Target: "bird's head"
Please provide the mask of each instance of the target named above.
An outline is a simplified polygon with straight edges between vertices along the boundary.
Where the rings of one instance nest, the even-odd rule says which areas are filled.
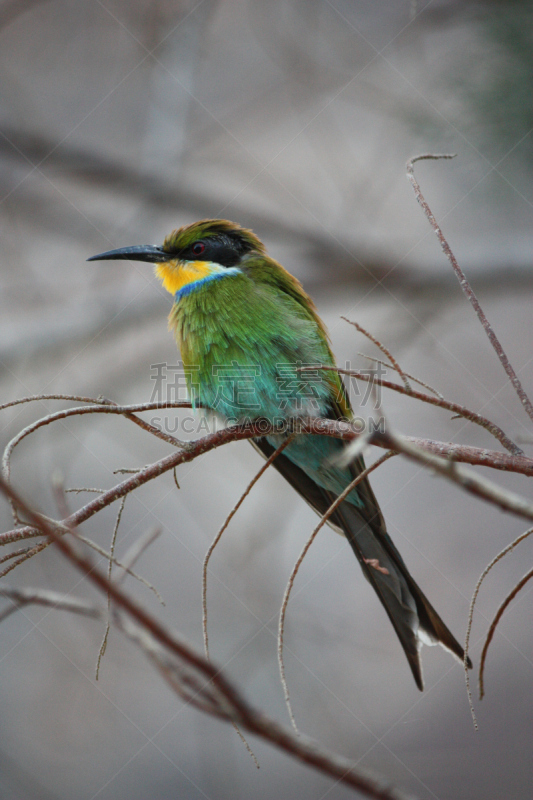
[[[244,258],[250,254],[265,255],[264,245],[252,232],[230,221],[217,219],[199,221],[175,230],[166,237],[162,245],[146,245],[126,247],[102,253],[88,259],[88,261],[113,259],[134,260],[149,262],[156,264],[156,273],[167,290],[174,295],[195,283],[215,275],[222,276],[226,270],[239,268]]]

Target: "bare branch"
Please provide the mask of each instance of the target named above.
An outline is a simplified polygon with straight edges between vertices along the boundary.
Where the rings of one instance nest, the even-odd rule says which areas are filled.
[[[88,493],[103,494],[105,491],[105,489],[94,488],[82,487],[76,488],[68,488],[64,489],[65,494],[68,493],[79,494],[84,493]]]
[[[4,451],[2,462],[3,475],[9,479],[10,471],[10,458],[15,447],[26,437],[40,428],[53,422],[73,416],[98,413],[111,414],[118,414],[130,419],[156,435],[163,433],[156,428],[133,416],[133,412],[137,412],[167,408],[190,408],[191,404],[186,402],[164,403],[147,403],[122,406],[115,405],[103,398],[102,402],[96,401],[96,404],[62,410],[48,415],[32,423],[22,430],[9,442]],[[167,434],[163,434],[162,438],[169,443],[180,448],[187,447],[185,443]],[[45,396],[26,398],[19,402],[48,398]],[[5,408],[15,404],[17,400],[3,406]],[[62,396],[47,396],[53,399],[58,399]],[[84,402],[91,402],[89,398],[84,398]],[[64,399],[74,399],[66,395]]]
[[[230,512],[212,543],[208,549],[204,559],[202,571],[202,625],[204,641],[204,650],[206,658],[210,659],[208,639],[207,614],[207,574],[208,564],[212,554],[233,517],[242,504],[253,487],[279,454],[287,447],[293,437],[289,435],[267,460],[248,485],[233,508]],[[255,754],[237,724],[233,721],[233,726],[255,764],[258,769],[260,764]],[[174,478],[176,478],[174,469]]]
[[[0,535],[0,546],[12,543],[42,536],[42,532],[38,529],[30,525],[24,525],[24,526],[8,531]]]
[[[128,550],[124,556],[122,565],[115,561],[117,565],[122,567],[123,571],[122,575],[116,580],[117,584],[122,583],[128,573],[135,575],[131,570],[138,559],[142,555],[161,533],[161,528],[153,528],[140,537]],[[166,605],[158,592],[157,595],[162,605]]]
[[[133,422],[144,430],[173,446],[180,447],[187,447],[186,443],[171,435],[131,413],[126,412],[122,412],[126,418]],[[100,397],[98,401],[119,408],[117,404],[106,398]],[[181,408],[186,407],[190,407],[190,403],[186,403],[182,404],[178,403],[175,407]],[[162,404],[164,407],[168,407],[168,404]]]
[[[403,371],[404,376],[425,388],[441,400],[444,400],[443,395],[438,391],[420,379],[415,377],[406,371]],[[395,371],[397,371],[393,365],[384,361],[360,352],[357,353],[359,355],[366,359],[380,364],[386,368]],[[411,393],[411,388],[408,393]]]
[[[420,189],[419,185],[414,176],[414,164],[421,160],[434,159],[449,159],[455,157],[454,155],[438,155],[426,154],[412,158],[406,164],[407,176],[415,191],[415,195],[438,239],[442,249],[449,261],[459,281],[460,286],[472,305],[484,330],[523,406],[529,417],[533,422],[533,406],[512,366],[509,361],[501,344],[494,332],[473,290],[458,263],[445,237]]]
[[[52,394],[50,395],[36,395],[28,396],[4,403],[0,405],[0,411],[18,405],[38,401],[59,400],[63,400],[75,402],[82,402],[92,404],[98,404],[98,399],[82,396],[72,395]]]
[[[21,564],[23,563],[49,546],[50,542],[48,541],[43,541],[31,548],[27,548],[25,552],[21,556],[2,571],[0,573],[0,579],[6,575]],[[40,531],[38,535],[43,536]]]
[[[115,555],[115,548],[118,531],[127,496],[123,496],[121,500],[118,511],[111,539],[110,552],[110,556],[108,560],[108,569],[107,576],[108,582],[111,582],[112,568]],[[111,598],[108,592],[107,599],[107,618],[104,636],[99,650],[95,672],[95,679],[98,681],[101,661],[105,653],[111,624],[110,617]]]
[[[0,564],[10,560],[26,554],[33,548],[30,547],[25,547],[11,552],[7,554],[0,558]]]

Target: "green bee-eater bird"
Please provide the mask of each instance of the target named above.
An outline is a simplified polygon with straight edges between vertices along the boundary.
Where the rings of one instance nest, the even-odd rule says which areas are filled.
[[[303,365],[335,365],[326,330],[313,303],[298,281],[266,253],[265,247],[253,232],[223,219],[202,220],[171,232],[160,246],[132,246],[99,254],[87,260],[121,259],[155,263],[155,272],[175,300],[168,320],[174,332],[188,379],[192,402],[231,419],[266,419],[287,422],[298,417],[315,416],[336,420],[353,416],[340,376],[336,371],[315,373],[311,384],[298,369]],[[367,478],[348,495],[328,522],[348,539],[364,573],[378,595],[402,644],[418,688],[424,688],[419,651],[422,643],[442,645],[462,661],[464,651],[414,581],[387,532],[385,522]],[[345,467],[341,457],[346,444],[328,436],[297,434],[274,462],[274,466],[319,515],[323,515],[342,490],[365,468],[361,457]],[[257,438],[252,444],[267,458],[278,448],[284,433]]]

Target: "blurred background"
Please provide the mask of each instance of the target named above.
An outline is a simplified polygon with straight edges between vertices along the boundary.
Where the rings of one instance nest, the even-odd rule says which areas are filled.
[[[453,399],[490,417],[511,436],[531,442],[531,428],[405,179],[405,160],[422,152],[458,153],[454,161],[424,162],[416,167],[423,191],[531,396],[533,196],[533,3],[515,0],[475,2],[396,0],[224,0],[130,0],[1,0],[0,5],[0,167],[1,401],[39,393],[102,394],[118,402],[149,401],[154,388],[152,364],[177,362],[175,345],[165,326],[171,300],[142,262],[84,263],[91,254],[130,244],[157,243],[174,227],[205,217],[224,217],[253,228],[272,254],[303,282],[327,322],[339,363],[369,367],[359,353],[380,354],[339,316],[356,320],[389,345],[403,367]],[[533,677],[529,586],[504,616],[489,652],[484,701],[475,703],[481,729],[473,731],[461,667],[439,648],[424,648],[425,693],[418,693],[391,625],[343,539],[323,529],[297,576],[286,629],[286,669],[296,718],[303,732],[424,800],[483,797],[530,798],[533,774],[531,696]],[[258,772],[233,729],[184,706],[134,648],[113,630],[97,682],[94,669],[104,626],[35,607],[13,615],[0,626],[0,797],[4,800],[91,798],[140,800],[298,797],[335,800],[354,793],[256,741],[251,742],[262,767]],[[211,560],[209,591],[211,654],[254,703],[288,725],[277,669],[275,632],[284,585],[316,517],[282,479],[270,470],[245,501]],[[178,469],[179,492],[169,474],[128,498],[118,537],[117,556],[155,523],[163,532],[136,567],[165,597],[164,609],[147,589],[128,579],[128,589],[167,624],[201,648],[201,563],[208,545],[262,461],[246,442],[220,449]],[[393,537],[415,578],[460,640],[464,637],[468,607],[477,578],[492,557],[526,526],[396,457],[376,472],[372,481]],[[123,420],[83,417],[58,423],[25,440],[14,456],[13,482],[42,511],[57,516],[50,487],[52,470],[60,469],[68,486],[109,488],[118,480],[112,470],[143,466],[169,453],[169,447]],[[486,431],[390,392],[382,396],[389,423],[405,434],[499,448]],[[531,564],[531,544],[524,543],[492,572],[481,592],[474,620],[472,654],[477,668],[484,634],[501,600]],[[50,548],[3,579],[10,584],[43,587],[93,599],[92,590]],[[2,444],[29,422],[62,406],[50,400],[1,412]],[[108,548],[116,508],[90,521],[82,531]],[[489,476],[520,493],[531,492],[524,478],[498,474]],[[162,424],[180,429],[174,415],[167,414]],[[12,526],[4,503],[1,529]],[[70,494],[73,509],[86,500]]]

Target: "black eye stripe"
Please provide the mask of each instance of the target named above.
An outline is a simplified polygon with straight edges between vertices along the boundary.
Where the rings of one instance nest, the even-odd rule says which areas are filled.
[[[195,241],[190,245],[183,249],[180,254],[182,258],[189,260],[199,260],[210,261],[226,268],[238,265],[243,255],[249,248],[244,247],[241,241],[228,236],[218,236]]]
[[[184,260],[196,260],[209,261],[227,268],[239,265],[243,257],[253,249],[252,245],[237,235],[220,234],[215,236],[206,236],[205,238],[196,240],[182,248],[174,247],[172,253],[178,258]]]

